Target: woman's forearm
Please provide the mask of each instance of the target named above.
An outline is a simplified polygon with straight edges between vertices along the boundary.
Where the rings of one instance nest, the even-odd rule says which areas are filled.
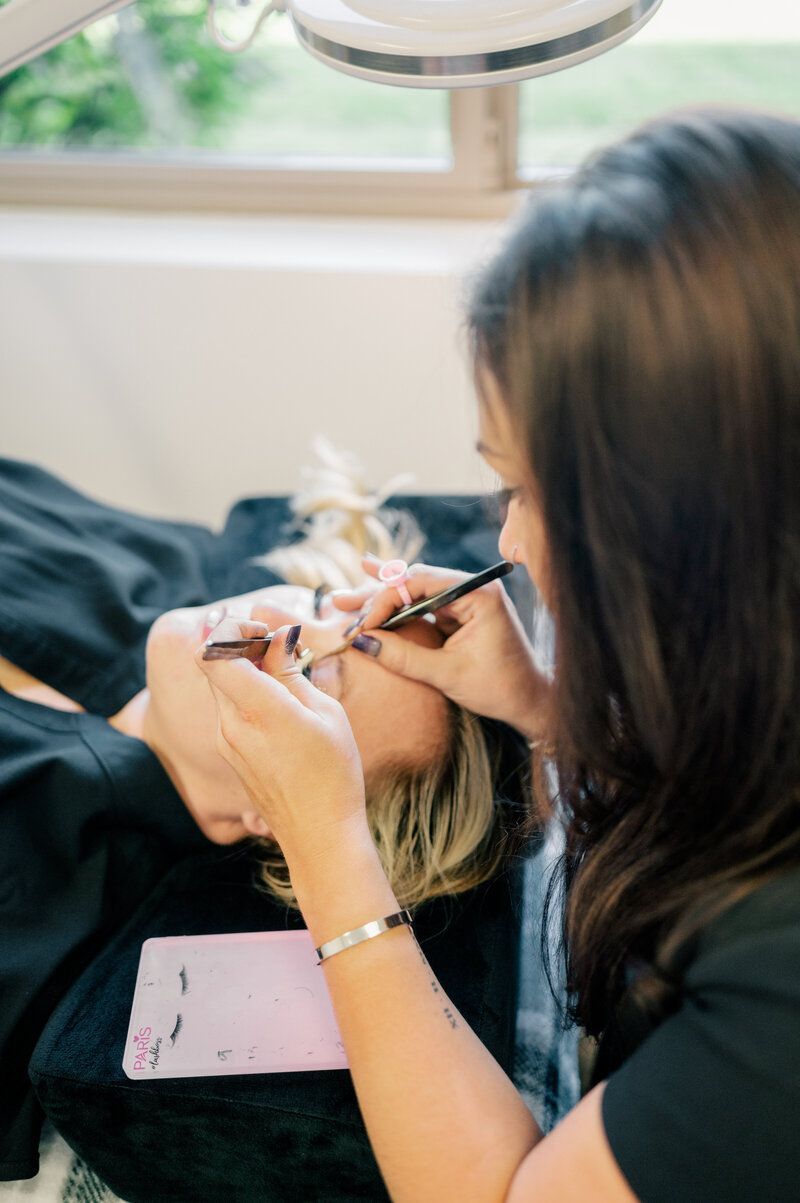
[[[493,1203],[504,1198],[518,1165],[542,1135],[509,1079],[463,1020],[435,978],[409,928],[400,927],[330,958],[323,966],[371,1143],[393,1200],[397,1203]],[[315,945],[399,909],[367,831],[364,836],[309,865],[294,867],[291,878]]]

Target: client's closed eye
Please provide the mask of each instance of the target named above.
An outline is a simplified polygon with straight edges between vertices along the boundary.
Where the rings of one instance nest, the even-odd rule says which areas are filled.
[[[315,618],[319,618],[321,610],[321,604],[328,591],[326,587],[321,585],[314,590],[313,605],[313,614]]]

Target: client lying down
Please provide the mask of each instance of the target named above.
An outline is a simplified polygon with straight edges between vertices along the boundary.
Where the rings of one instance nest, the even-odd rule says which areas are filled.
[[[147,641],[146,680],[115,713],[102,716],[52,684],[64,677],[30,672],[31,658],[12,659],[12,639],[0,644],[0,698],[2,770],[0,788],[4,833],[0,870],[11,896],[0,904],[0,988],[4,997],[0,1025],[0,1073],[10,1088],[0,1112],[0,1178],[21,1178],[36,1172],[35,1147],[39,1116],[25,1077],[26,1062],[54,1003],[107,935],[138,903],[176,857],[201,848],[205,840],[221,845],[256,836],[263,883],[277,898],[294,903],[284,861],[232,770],[215,751],[216,712],[205,680],[191,655],[221,614],[246,615],[275,627],[302,622],[304,645],[321,654],[339,644],[351,617],[335,609],[323,589],[361,582],[361,554],[413,557],[421,541],[409,519],[394,523],[394,539],[352,464],[328,458],[295,507],[307,515],[303,540],[265,555],[264,564],[288,583],[169,610],[152,623]],[[393,888],[404,906],[468,889],[493,876],[504,854],[516,846],[514,809],[498,804],[500,759],[524,772],[526,748],[513,732],[477,719],[429,687],[399,678],[355,650],[316,664],[311,681],[339,699],[348,714],[364,765],[372,827]],[[5,539],[31,538],[29,510],[22,530],[20,476],[11,461],[0,461],[0,507]],[[126,516],[69,493],[88,507],[75,537],[87,539],[93,522],[125,524]],[[55,481],[48,522],[69,530],[75,514],[63,499],[65,487]],[[23,630],[23,615],[0,587],[0,615],[6,630]],[[439,638],[434,626],[421,620],[405,629],[405,638],[431,643]],[[53,588],[53,561],[36,565],[29,554],[25,566]],[[82,620],[91,628],[93,620],[87,591],[81,596]],[[123,572],[110,552],[104,579]],[[104,612],[103,627],[124,630],[123,614],[110,624]],[[179,599],[197,592],[196,585],[174,592]],[[54,609],[63,613],[66,601],[53,596]],[[59,586],[68,598],[70,573]],[[41,473],[36,500],[41,512]],[[97,550],[89,574],[98,571]]]

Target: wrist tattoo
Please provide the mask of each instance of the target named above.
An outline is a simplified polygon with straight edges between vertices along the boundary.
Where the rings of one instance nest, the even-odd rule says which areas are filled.
[[[415,936],[415,941],[421,961],[427,972],[431,974],[429,981],[432,992],[437,995],[441,993],[441,987],[432,972],[428,961]],[[457,1017],[449,1006],[443,1006],[443,1013],[452,1029],[456,1029],[460,1026]]]

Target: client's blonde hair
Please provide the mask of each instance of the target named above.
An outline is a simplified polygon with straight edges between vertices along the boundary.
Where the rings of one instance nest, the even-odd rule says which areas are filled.
[[[414,767],[398,765],[380,768],[366,783],[367,818],[388,879],[401,906],[412,908],[438,895],[451,895],[473,888],[493,876],[504,858],[519,849],[524,807],[509,805],[497,798],[503,739],[513,739],[513,734],[483,722],[460,706],[448,702],[448,726],[446,751],[427,766]],[[276,845],[264,842],[261,855],[261,879],[272,894],[291,906],[297,906],[285,861]],[[524,788],[521,758],[515,778],[521,793]]]
[[[383,560],[401,557],[409,562],[416,558],[425,541],[413,517],[407,512],[384,507],[386,499],[411,480],[409,476],[396,476],[377,491],[368,487],[364,468],[355,456],[334,449],[326,440],[318,438],[312,447],[320,463],[304,470],[305,486],[289,501],[296,528],[302,531],[302,539],[274,549],[256,560],[291,584],[332,589],[357,587],[366,581],[360,560],[368,552]]]
[[[437,749],[428,765],[388,764],[376,769],[366,781],[367,816],[385,871],[401,906],[413,907],[437,895],[455,894],[474,887],[493,876],[505,855],[518,848],[520,824],[513,807],[498,799],[501,772],[510,775],[518,809],[527,785],[527,750],[523,740],[501,724],[487,722],[447,700],[447,730],[443,749]],[[329,444],[318,440],[315,447],[321,466],[306,471],[306,487],[292,500],[291,508],[301,524],[302,539],[258,559],[289,583],[330,588],[359,586],[366,580],[360,557],[369,550],[383,559],[415,557],[425,541],[410,514],[384,508],[382,503],[397,489],[401,477],[375,492],[367,488],[363,469],[355,458],[335,451]],[[274,842],[260,842],[261,879],[270,892],[290,906],[297,906],[284,858]]]

